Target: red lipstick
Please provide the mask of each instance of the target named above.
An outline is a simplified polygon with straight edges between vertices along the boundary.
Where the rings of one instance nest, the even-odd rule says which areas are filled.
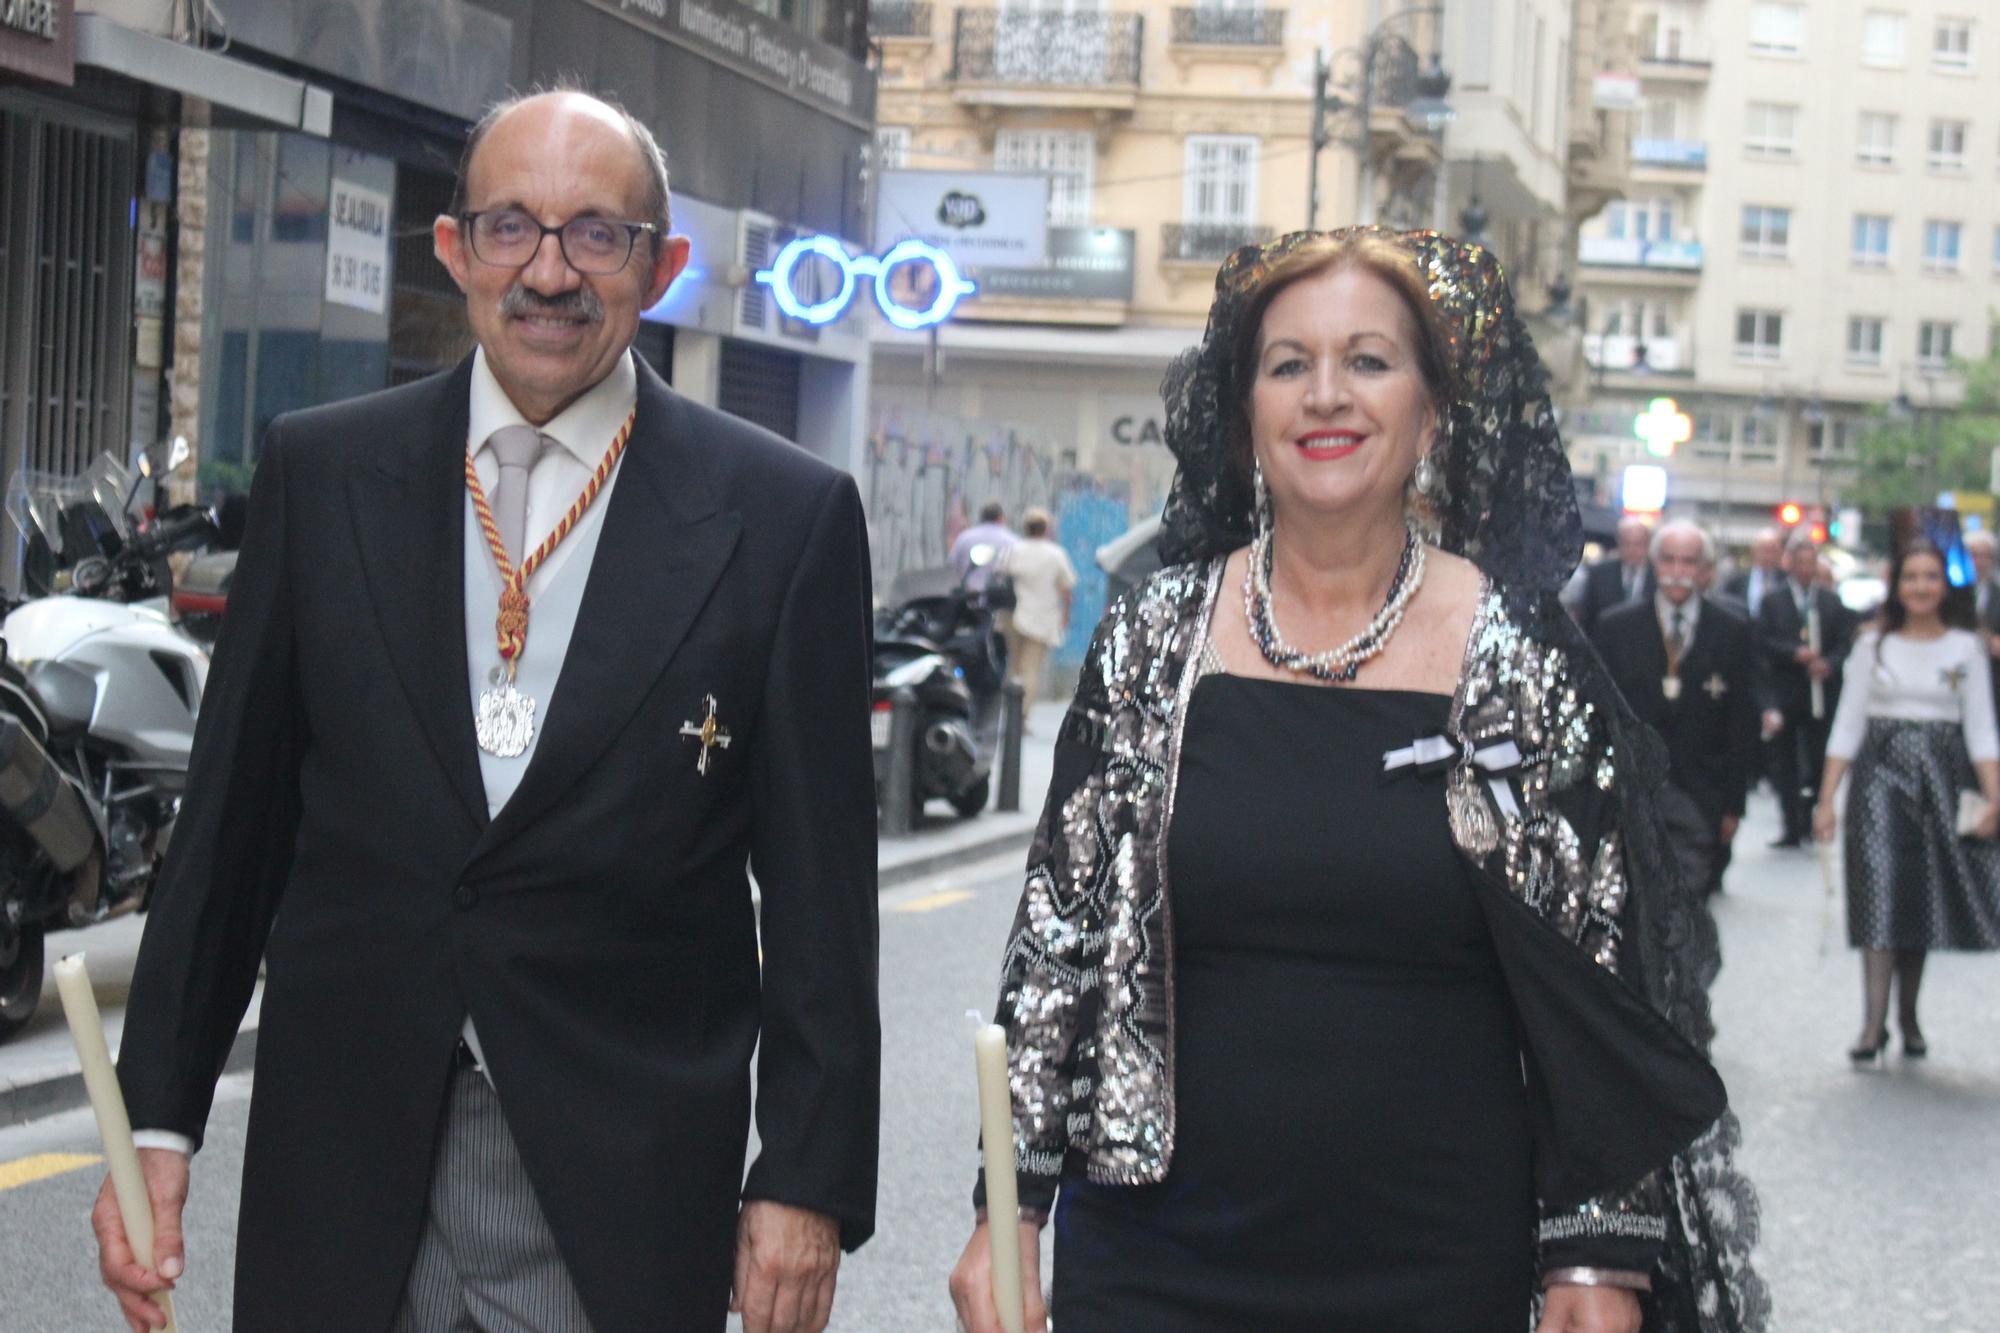
[[[1298,439],[1297,446],[1301,454],[1311,461],[1334,461],[1349,456],[1361,446],[1366,437],[1357,432],[1346,430],[1320,430],[1307,433]]]

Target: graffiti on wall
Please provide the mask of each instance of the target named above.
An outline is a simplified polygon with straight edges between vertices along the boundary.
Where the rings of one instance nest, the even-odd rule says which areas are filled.
[[[873,575],[878,593],[886,594],[898,573],[945,566],[952,541],[986,503],[998,501],[1012,523],[1029,507],[1041,507],[1056,517],[1059,538],[1079,572],[1069,635],[1054,655],[1059,666],[1079,662],[1105,603],[1105,579],[1093,560],[1096,547],[1126,532],[1130,519],[1130,483],[1094,477],[1078,469],[1075,452],[1028,438],[1010,425],[888,406],[878,409],[860,482],[868,514]]]

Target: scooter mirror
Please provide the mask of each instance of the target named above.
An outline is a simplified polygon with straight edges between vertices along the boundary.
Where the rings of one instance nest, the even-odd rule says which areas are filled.
[[[153,468],[150,450],[140,452],[138,460],[138,468],[142,478],[150,479],[153,473]]]

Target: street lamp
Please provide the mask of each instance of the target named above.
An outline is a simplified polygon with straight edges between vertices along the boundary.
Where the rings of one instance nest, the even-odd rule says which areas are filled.
[[[1357,152],[1362,224],[1374,222],[1373,154],[1369,121],[1378,97],[1378,67],[1385,58],[1414,65],[1417,55],[1408,41],[1388,28],[1407,19],[1443,14],[1442,5],[1419,5],[1388,15],[1369,33],[1362,46],[1335,52],[1334,62],[1353,61],[1357,66],[1344,78],[1334,79],[1334,66],[1321,50],[1315,53],[1314,94],[1310,135],[1309,184],[1307,230],[1315,229],[1319,205],[1319,154],[1334,138],[1327,125],[1328,116],[1350,111],[1356,116],[1353,133],[1342,141]],[[1409,82],[1415,95],[1402,103],[1403,114],[1433,136],[1440,135],[1455,113],[1447,100],[1452,80],[1434,51]],[[1353,102],[1335,88],[1355,90]]]

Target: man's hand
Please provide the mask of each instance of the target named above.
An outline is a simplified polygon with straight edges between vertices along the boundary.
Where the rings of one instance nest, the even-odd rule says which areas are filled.
[[[1815,681],[1824,681],[1830,678],[1832,673],[1832,665],[1824,659],[1815,655],[1807,665],[1807,671],[1810,678]]]
[[[1003,1333],[993,1295],[990,1235],[987,1222],[978,1222],[948,1282],[961,1333]],[[1041,1250],[1039,1225],[1025,1220],[1019,1223],[1024,1301],[1024,1333],[1047,1333],[1047,1314],[1039,1271]]]
[[[1810,667],[1819,655],[1808,646],[1801,645],[1794,652],[1794,661],[1799,664]]]
[[[730,1310],[741,1314],[744,1333],[818,1333],[829,1324],[840,1254],[837,1222],[831,1216],[767,1200],[749,1200],[740,1211]]]
[[[1761,740],[1768,741],[1784,729],[1784,715],[1779,709],[1765,709],[1761,717]]]
[[[116,1298],[132,1333],[166,1327],[166,1312],[151,1299],[155,1293],[171,1291],[183,1270],[182,1212],[189,1189],[190,1172],[188,1156],[175,1150],[142,1148],[138,1154],[153,1212],[155,1236],[153,1254],[142,1264],[133,1254],[113,1187],[107,1175],[92,1211],[92,1225],[100,1245],[100,1278]]]
[[[1986,635],[1989,653],[1993,658],[2000,658],[2000,633],[1990,633]]]
[[[1642,1317],[1639,1301],[1633,1292],[1621,1288],[1556,1284],[1547,1289],[1543,1313],[1535,1333],[1639,1333]]]

